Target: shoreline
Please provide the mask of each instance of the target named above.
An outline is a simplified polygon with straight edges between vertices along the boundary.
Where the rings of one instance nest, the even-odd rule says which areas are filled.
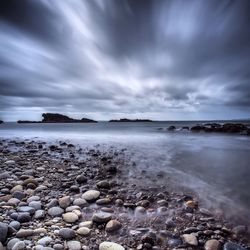
[[[15,244],[25,247],[20,249],[57,249],[98,249],[102,250],[109,249],[106,242],[116,242],[118,246],[114,244],[112,249],[205,249],[211,250],[226,249],[241,249],[229,241],[240,244],[247,249],[249,245],[247,230],[244,226],[233,225],[216,216],[206,209],[200,207],[196,197],[170,192],[164,187],[146,187],[142,189],[138,186],[129,182],[128,172],[123,151],[112,148],[103,151],[96,149],[80,148],[72,144],[64,142],[52,145],[45,142],[38,142],[30,140],[21,141],[7,140],[1,140],[0,149],[1,159],[0,190],[0,223],[1,240],[4,246],[14,242],[13,238],[17,238]]]

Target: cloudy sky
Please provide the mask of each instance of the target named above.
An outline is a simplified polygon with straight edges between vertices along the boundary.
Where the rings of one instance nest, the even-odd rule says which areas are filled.
[[[250,118],[250,1],[212,0],[170,0],[97,0],[1,0],[0,7],[0,118],[6,120],[28,119],[39,120],[42,112],[59,112],[75,117],[87,117],[102,120],[125,117],[132,118],[148,118],[160,120],[217,119]]]

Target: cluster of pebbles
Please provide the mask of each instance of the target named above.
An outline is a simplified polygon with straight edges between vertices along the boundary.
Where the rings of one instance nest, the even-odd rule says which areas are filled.
[[[47,250],[54,249],[59,250],[64,249],[75,250],[86,249],[113,250],[136,249],[171,249],[240,250],[249,249],[248,230],[246,226],[242,225],[233,226],[223,220],[213,215],[210,211],[199,207],[198,201],[188,195],[183,194],[169,193],[164,186],[146,187],[142,189],[138,186],[129,182],[128,170],[129,166],[124,159],[124,152],[111,148],[107,150],[102,150],[97,146],[91,149],[84,148],[63,142],[58,142],[54,144],[28,140],[22,141],[0,140],[0,249],[20,250],[25,249]]]

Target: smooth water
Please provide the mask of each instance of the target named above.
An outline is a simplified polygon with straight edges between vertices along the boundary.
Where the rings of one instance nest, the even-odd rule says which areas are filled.
[[[210,133],[194,133],[186,131],[169,132],[165,130],[158,130],[158,128],[165,128],[171,125],[175,125],[179,128],[183,126],[192,126],[198,122],[162,122],[140,123],[116,123],[100,122],[95,124],[26,124],[6,123],[0,125],[0,138],[37,138],[45,140],[68,140],[83,145],[92,146],[98,144],[105,146],[114,146],[126,148],[126,153],[131,161],[136,163],[131,172],[131,180],[136,178],[141,172],[141,170],[145,170],[149,173],[147,178],[144,180],[147,185],[153,185],[155,181],[173,186],[188,188],[197,193],[206,205],[215,208],[219,208],[225,210],[227,214],[239,214],[239,213],[250,218],[250,137],[238,135],[229,135]],[[156,177],[160,174],[165,173],[164,177]]]

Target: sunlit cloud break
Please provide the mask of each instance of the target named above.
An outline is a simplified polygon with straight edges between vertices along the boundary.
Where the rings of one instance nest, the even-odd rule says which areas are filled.
[[[235,1],[202,1],[198,0],[186,1],[160,1],[135,0],[128,1],[46,0],[31,1],[27,0],[3,0],[0,4],[0,118],[6,120],[28,119],[39,120],[42,112],[60,112],[77,118],[85,116],[100,120],[125,117],[134,118],[149,118],[159,120],[216,119],[250,118],[250,4],[249,0]]]

